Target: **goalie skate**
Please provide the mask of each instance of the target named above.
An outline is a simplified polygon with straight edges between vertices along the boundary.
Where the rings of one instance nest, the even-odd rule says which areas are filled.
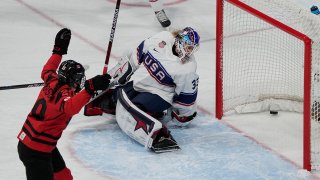
[[[151,150],[155,152],[156,153],[161,153],[175,151],[181,149],[171,135],[168,137],[160,137],[160,139],[152,145]]]
[[[162,26],[162,27],[166,28],[170,26],[171,25],[171,21],[169,19],[166,15],[164,10],[159,11],[155,12],[155,14],[158,20]]]

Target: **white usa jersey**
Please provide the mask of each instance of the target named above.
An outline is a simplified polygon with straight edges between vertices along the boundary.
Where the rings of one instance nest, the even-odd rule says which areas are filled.
[[[163,99],[169,103],[172,104],[174,109],[179,112],[180,115],[185,116],[192,115],[196,110],[196,102],[199,78],[196,72],[197,64],[193,55],[190,58],[186,63],[182,63],[178,57],[174,55],[172,49],[175,39],[171,33],[167,31],[163,31],[143,41],[138,47],[127,54],[128,59],[135,64],[133,68],[135,71],[131,78],[135,90],[139,92],[147,92],[158,95]]]

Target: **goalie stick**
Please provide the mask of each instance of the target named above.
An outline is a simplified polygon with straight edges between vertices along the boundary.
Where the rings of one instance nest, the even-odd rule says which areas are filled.
[[[105,63],[103,69],[103,74],[107,73],[108,69],[109,59],[110,59],[111,51],[113,43],[114,36],[117,22],[119,12],[121,1],[122,0],[117,0],[117,1],[114,13],[113,21],[111,29],[109,41],[106,55],[105,59]],[[99,97],[107,91],[104,91],[103,93],[97,95],[90,100],[84,108],[84,114],[85,116],[89,116],[102,115],[103,113],[101,109],[102,108],[94,107],[93,108],[93,104],[88,104],[90,103]]]
[[[111,30],[110,35],[108,46],[107,52],[106,55],[105,62],[103,70],[103,74],[107,73],[109,61],[112,47],[113,41],[114,36],[117,22],[120,6],[121,0],[117,0],[117,1],[114,14],[112,26]]]

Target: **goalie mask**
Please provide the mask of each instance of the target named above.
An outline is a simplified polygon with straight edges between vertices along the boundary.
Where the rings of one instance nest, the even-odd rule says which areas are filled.
[[[71,86],[75,91],[75,92],[79,92],[84,86],[86,78],[85,75],[85,70],[83,66],[79,63],[73,60],[67,60],[63,62],[60,64],[57,74],[58,72],[59,81],[65,84],[67,84]]]
[[[175,50],[179,57],[182,62],[186,62],[190,57],[192,54],[196,52],[199,48],[199,43],[200,37],[196,31],[190,27],[186,27],[176,36],[175,43],[176,48]]]

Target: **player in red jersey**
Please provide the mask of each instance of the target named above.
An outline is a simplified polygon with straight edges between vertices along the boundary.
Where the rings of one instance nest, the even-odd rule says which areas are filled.
[[[68,47],[71,37],[71,31],[66,28],[59,30],[56,36],[52,55],[44,66],[41,75],[41,77],[45,83],[44,87],[40,91],[39,95],[18,136],[19,141],[18,146],[19,157],[26,169],[26,175],[28,180],[73,180],[71,172],[67,167],[56,145],[61,136],[63,131],[67,126],[73,115],[77,114],[90,99],[94,95],[97,90],[104,90],[108,88],[110,81],[110,77],[108,74],[102,75],[98,75],[89,80],[85,80],[85,70],[81,64],[72,60],[68,60],[61,63],[62,55],[67,54]]]

